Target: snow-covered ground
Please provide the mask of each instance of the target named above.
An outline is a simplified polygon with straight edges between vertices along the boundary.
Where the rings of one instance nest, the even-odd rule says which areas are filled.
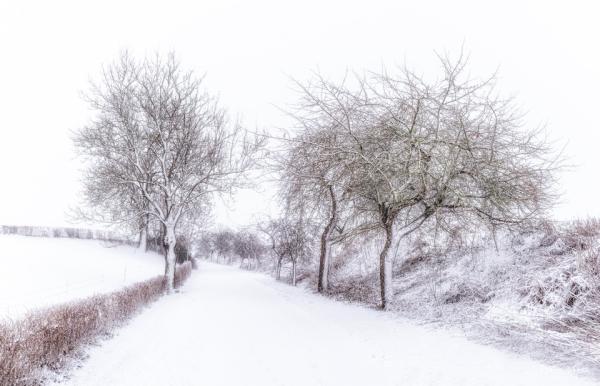
[[[131,247],[123,246],[115,246],[101,241],[55,238],[30,237],[11,235],[0,235],[0,319],[7,318],[17,319],[27,312],[44,307],[115,290],[129,284],[162,274],[164,262],[161,256],[154,253],[142,253]]]
[[[195,272],[179,293],[163,298],[116,333],[115,337],[89,349],[89,356],[65,383],[69,385],[161,385],[255,385],[259,386],[278,385],[364,385],[459,386],[510,385],[577,386],[598,385],[593,380],[582,378],[568,370],[550,367],[527,358],[468,341],[459,333],[419,326],[405,320],[399,320],[390,314],[333,301],[275,281],[269,277],[228,267],[202,262],[199,271]]]

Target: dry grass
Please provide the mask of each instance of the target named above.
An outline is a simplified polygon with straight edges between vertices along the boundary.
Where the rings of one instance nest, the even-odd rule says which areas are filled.
[[[164,277],[156,277],[108,294],[99,295],[79,301],[57,306],[27,315],[24,319],[0,324],[0,386],[20,386],[41,385],[44,370],[59,370],[72,353],[84,345],[91,343],[100,336],[105,335],[140,311],[143,307],[156,300],[164,293],[166,287]],[[175,287],[179,287],[190,276],[192,268],[189,262],[178,267],[175,279]]]

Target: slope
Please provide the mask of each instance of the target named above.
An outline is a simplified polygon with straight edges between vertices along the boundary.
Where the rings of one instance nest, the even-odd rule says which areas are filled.
[[[18,318],[28,311],[90,296],[96,293],[106,293],[136,282],[162,274],[164,264],[161,256],[154,253],[143,253],[132,247],[112,245],[101,241],[58,238],[30,237],[11,235],[0,235],[0,318]]]

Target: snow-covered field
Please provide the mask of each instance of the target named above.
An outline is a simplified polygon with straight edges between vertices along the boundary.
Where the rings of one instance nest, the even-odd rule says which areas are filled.
[[[517,385],[570,386],[598,385],[593,380],[581,378],[572,371],[547,366],[527,358],[468,341],[459,333],[419,326],[390,314],[333,301],[275,281],[269,277],[228,267],[202,262],[199,269],[186,284],[180,293],[165,297],[117,332],[115,337],[89,349],[89,356],[65,383],[69,385],[161,385],[261,385],[329,385],[493,386]]]
[[[115,246],[101,241],[55,238],[30,237],[11,235],[0,235],[0,319],[7,318],[17,319],[27,312],[44,307],[115,290],[125,286],[163,273],[163,260],[160,255],[153,253],[142,253],[131,247],[123,246]]]

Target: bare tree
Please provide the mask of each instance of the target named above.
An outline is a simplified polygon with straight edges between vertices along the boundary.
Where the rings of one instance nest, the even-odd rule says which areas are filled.
[[[275,272],[276,280],[280,280],[283,261],[288,254],[287,244],[285,241],[285,229],[286,225],[283,220],[270,220],[265,224],[261,224],[259,227],[260,231],[264,233],[268,237],[271,250],[275,258],[276,262]]]
[[[286,152],[287,157],[285,161],[282,176],[282,189],[281,193],[288,205],[295,206],[311,206],[315,209],[310,212],[323,222],[320,240],[318,292],[326,292],[328,288],[328,278],[330,242],[339,217],[338,206],[340,193],[324,163],[325,157],[321,157],[304,142],[291,142],[292,146]]]
[[[337,119],[323,113],[306,86],[297,83],[302,91],[302,97],[300,101],[290,113],[299,125],[299,133],[291,139],[285,138],[281,141],[284,145],[277,163],[281,177],[281,197],[287,207],[295,211],[302,211],[304,215],[315,219],[321,224],[320,239],[318,281],[317,288],[318,292],[328,292],[331,246],[335,235],[342,230],[341,222],[344,209],[347,183],[344,164],[345,159],[339,151],[343,138],[337,132]]]
[[[235,236],[233,243],[233,252],[241,258],[240,267],[244,266],[245,261],[247,268],[251,269],[252,267],[257,268],[260,263],[260,259],[266,249],[263,243],[257,235],[249,231],[240,231]]]
[[[233,253],[233,243],[235,238],[235,234],[230,230],[222,230],[214,233],[214,247],[217,254],[217,262],[220,256],[225,262],[226,258],[229,262]]]
[[[145,200],[145,205],[137,209],[140,215],[147,215],[162,223],[167,251],[165,268],[168,292],[172,291],[175,268],[175,252],[178,225],[185,216],[210,200],[213,194],[230,191],[242,182],[241,176],[254,162],[253,154],[261,145],[259,140],[249,141],[238,125],[228,125],[225,113],[214,98],[202,90],[202,79],[189,72],[184,72],[172,54],[163,59],[159,56],[141,61],[136,61],[124,53],[119,60],[104,70],[102,81],[93,87],[91,103],[98,113],[92,124],[80,130],[76,136],[76,143],[84,155],[90,160],[89,175],[102,171],[108,173],[106,184],[131,188]]]
[[[551,186],[556,165],[551,157],[550,149],[538,132],[524,129],[514,102],[496,97],[493,77],[484,81],[472,81],[464,76],[466,61],[462,57],[454,63],[442,57],[443,78],[438,81],[428,81],[405,68],[396,78],[385,72],[354,77],[351,85],[346,81],[335,83],[319,77],[303,89],[308,106],[325,123],[321,129],[336,137],[334,145],[312,142],[312,146],[335,156],[335,162],[342,170],[344,189],[349,192],[352,209],[359,222],[354,225],[354,233],[373,231],[382,232],[383,242],[379,257],[382,308],[386,309],[392,297],[392,262],[390,248],[393,241],[408,236],[427,222],[436,220],[442,223],[450,220],[482,222],[494,226],[516,224],[543,213],[552,201]]]
[[[288,218],[283,217],[278,219],[273,219],[260,227],[261,231],[268,236],[271,250],[276,260],[275,274],[277,280],[281,280],[281,272],[284,261],[287,259],[291,260],[293,244],[293,225]]]
[[[215,233],[209,232],[203,234],[195,240],[195,245],[196,249],[199,255],[203,256],[205,259],[212,260],[216,253],[215,237]]]
[[[283,262],[288,259],[292,265],[291,270],[291,282],[295,287],[297,280],[297,269],[298,263],[305,261],[309,261],[313,251],[312,246],[314,241],[311,236],[314,229],[302,216],[295,216],[290,214],[283,216],[276,220],[272,220],[267,224],[260,228],[269,238],[271,242],[271,249],[276,259],[276,278],[280,281],[281,270]]]

